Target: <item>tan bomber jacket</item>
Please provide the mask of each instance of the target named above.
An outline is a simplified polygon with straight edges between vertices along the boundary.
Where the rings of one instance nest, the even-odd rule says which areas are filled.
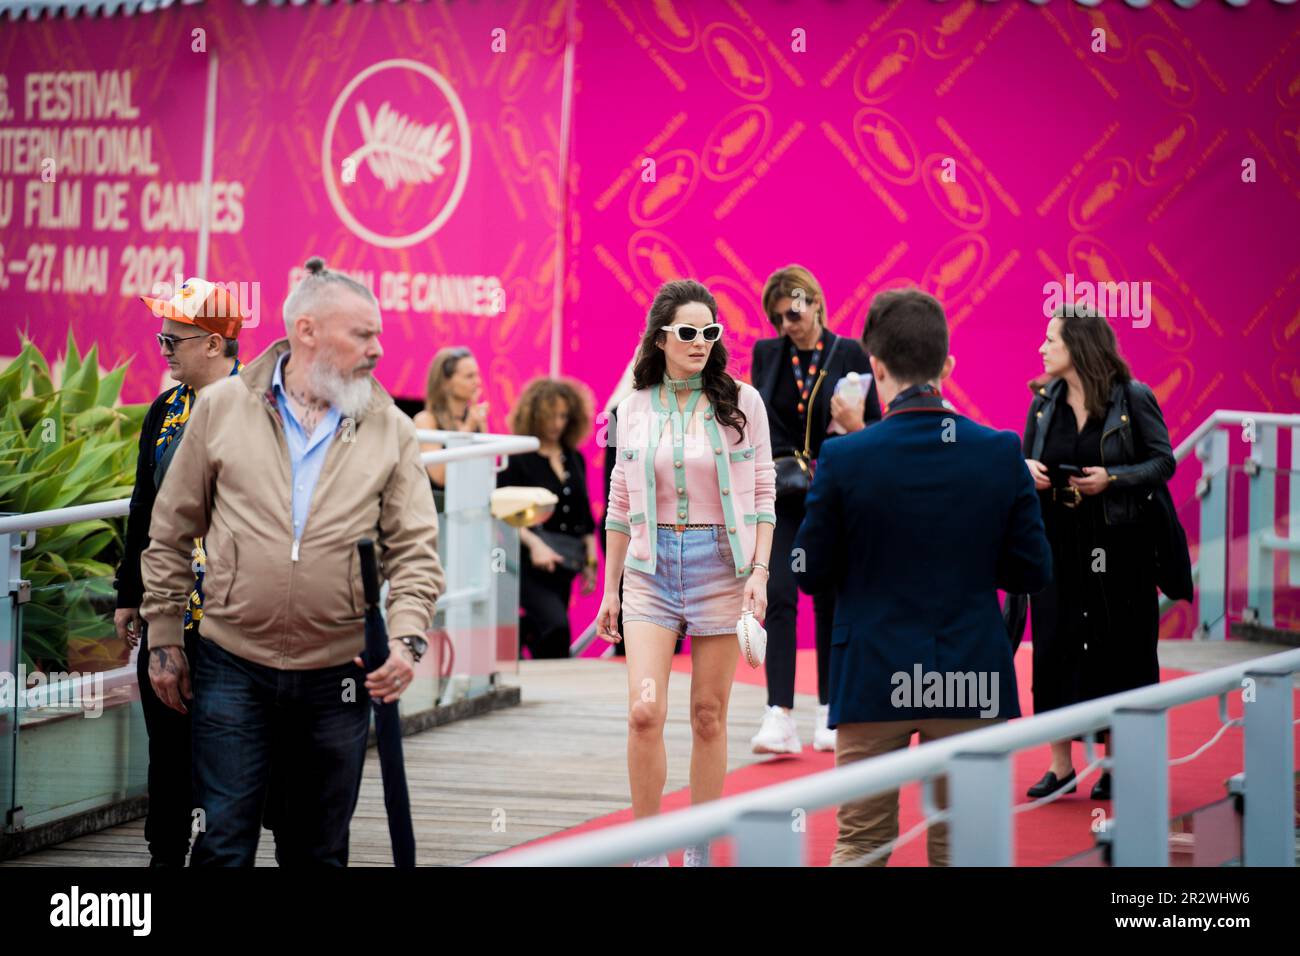
[[[375,541],[383,575],[388,578],[387,619],[390,638],[424,634],[432,621],[435,603],[444,588],[444,574],[436,549],[437,521],[429,480],[421,463],[415,426],[374,379],[372,401],[354,423],[345,419],[331,441],[300,540],[292,532],[291,467],[287,441],[271,388],[274,365],[289,343],[283,338],[246,366],[240,375],[218,381],[200,392],[152,512],[149,546],[140,560],[145,593],[140,612],[149,625],[149,646],[182,645],[183,614],[193,583],[193,540],[203,537],[206,556],[202,634],[232,654],[262,665],[292,671],[343,665],[361,652],[364,639],[364,596],[356,541],[368,537]]]

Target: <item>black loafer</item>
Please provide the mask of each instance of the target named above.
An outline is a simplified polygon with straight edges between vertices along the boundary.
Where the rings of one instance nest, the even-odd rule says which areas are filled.
[[[1030,798],[1039,799],[1054,793],[1063,788],[1069,793],[1076,790],[1075,778],[1076,776],[1073,770],[1063,779],[1059,779],[1050,769],[1037,783],[1028,789],[1027,794]]]
[[[1091,799],[1096,800],[1111,800],[1111,776],[1109,772],[1105,772],[1100,777],[1091,792]]]

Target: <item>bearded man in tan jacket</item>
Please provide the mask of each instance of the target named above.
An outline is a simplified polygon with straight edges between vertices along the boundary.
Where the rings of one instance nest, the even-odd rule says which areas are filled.
[[[161,700],[178,710],[193,709],[194,793],[203,820],[190,865],[253,865],[270,780],[274,778],[276,855],[281,864],[347,865],[349,823],[357,800],[368,732],[369,696],[390,702],[408,687],[445,580],[436,550],[437,519],[413,424],[370,374],[381,355],[381,319],[374,297],[366,287],[314,260],[283,306],[288,334],[234,376],[201,392],[155,505],[150,544],[141,561],[146,594],[140,611],[150,626],[150,679]],[[366,537],[376,541],[388,587],[387,618],[391,654],[385,664],[367,675],[362,667],[364,595],[356,543]],[[206,554],[204,621],[196,662],[183,653],[182,621],[193,582],[193,543],[202,537]]]

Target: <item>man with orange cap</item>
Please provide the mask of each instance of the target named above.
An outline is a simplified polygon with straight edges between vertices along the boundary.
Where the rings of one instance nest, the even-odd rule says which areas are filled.
[[[145,830],[153,866],[184,866],[189,847],[192,810],[190,716],[163,703],[154,690],[150,672],[170,665],[165,654],[150,654],[148,635],[139,611],[144,593],[139,558],[149,544],[151,518],[157,492],[180,442],[197,393],[209,384],[240,372],[242,365],[237,357],[239,332],[246,317],[227,288],[202,279],[189,278],[170,299],[140,297],[162,324],[157,339],[171,377],[181,384],[164,391],[152,404],[143,422],[123,556],[116,575],[117,607],[114,618],[117,635],[133,648],[138,642],[137,674],[149,745],[148,793],[149,807]],[[185,651],[194,662],[202,612],[203,553],[201,540],[195,540],[194,554],[195,583],[185,615]]]

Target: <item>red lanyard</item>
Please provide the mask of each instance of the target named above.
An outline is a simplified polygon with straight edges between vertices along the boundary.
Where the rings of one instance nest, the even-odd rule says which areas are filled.
[[[800,396],[800,400],[797,406],[798,413],[803,414],[805,410],[805,405],[816,376],[817,369],[824,346],[824,338],[818,341],[813,351],[806,377],[802,370],[797,348],[792,342],[792,364],[797,390]]]

